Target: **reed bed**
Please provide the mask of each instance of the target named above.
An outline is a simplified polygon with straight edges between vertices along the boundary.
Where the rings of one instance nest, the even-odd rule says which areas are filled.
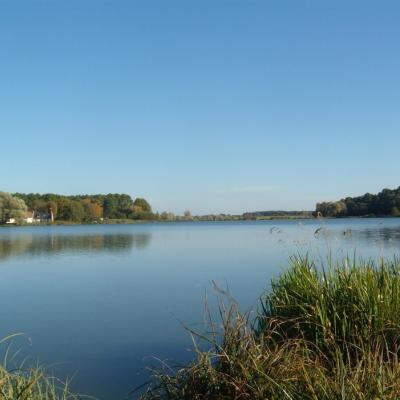
[[[153,371],[153,380],[146,392],[141,396],[142,400],[210,399],[331,400],[400,400],[400,364],[399,360],[400,308],[400,260],[382,261],[377,265],[370,261],[358,261],[347,258],[337,263],[329,262],[324,266],[306,257],[291,258],[289,268],[278,278],[271,281],[271,289],[260,300],[259,312],[255,318],[250,318],[250,314],[241,314],[234,303],[227,307],[221,306],[220,329],[216,329],[214,323],[210,323],[210,333],[205,336],[192,333],[195,343],[199,340],[208,340],[209,350],[204,352],[195,345],[196,359],[192,364],[178,369],[172,369],[166,366]]]
[[[4,358],[0,366],[0,400],[77,400],[83,398],[70,393],[68,382],[63,382],[56,378],[50,376],[43,367],[39,366],[33,367],[26,367],[23,362],[17,367],[11,367],[10,364],[13,364],[13,357],[9,357],[9,352],[10,346],[7,345]],[[8,337],[0,340],[0,344],[7,344],[13,338],[19,335],[12,335]]]

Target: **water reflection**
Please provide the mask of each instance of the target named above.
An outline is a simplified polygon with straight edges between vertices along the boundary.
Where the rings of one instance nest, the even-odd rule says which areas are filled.
[[[34,233],[30,234],[15,235],[9,234],[0,236],[0,261],[13,257],[49,255],[71,253],[97,253],[101,252],[114,253],[128,253],[133,249],[144,249],[150,244],[151,238],[151,234],[147,233],[124,234],[126,233],[111,234],[64,235],[60,234],[54,234],[38,235]]]
[[[373,240],[377,240],[387,242],[392,242],[400,244],[400,233],[399,228],[389,227],[381,227],[376,229],[369,229],[361,230],[356,232],[358,237],[362,239],[370,241]]]
[[[323,227],[319,227],[314,233],[314,237],[317,239],[334,239],[343,243],[348,241],[361,243],[363,246],[372,244],[378,242],[394,245],[400,245],[400,231],[399,227],[393,227],[373,226],[371,227],[354,228],[352,229],[348,228],[344,229],[335,229]]]

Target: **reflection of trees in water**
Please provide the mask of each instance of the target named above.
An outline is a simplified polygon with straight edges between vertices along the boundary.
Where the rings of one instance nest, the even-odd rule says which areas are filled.
[[[382,227],[369,227],[353,229],[349,228],[345,229],[331,229],[324,227],[318,228],[314,233],[314,237],[318,239],[336,239],[344,242],[346,241],[360,243],[364,245],[371,245],[379,242],[383,244],[389,244],[392,246],[400,246],[400,227]]]
[[[369,242],[376,241],[380,241],[389,243],[394,244],[400,244],[400,231],[399,227],[380,227],[378,228],[371,228],[365,229],[358,231],[356,231],[357,237],[364,240]]]
[[[117,234],[75,235],[28,235],[14,236],[10,235],[6,236],[0,236],[0,260],[16,256],[25,256],[29,255],[36,256],[47,254],[53,254],[73,252],[110,252],[115,253],[128,252],[132,249],[141,249],[147,247],[152,239],[150,233],[142,233],[140,234]]]

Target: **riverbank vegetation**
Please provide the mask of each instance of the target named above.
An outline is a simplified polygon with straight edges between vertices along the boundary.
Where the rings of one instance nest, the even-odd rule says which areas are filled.
[[[166,211],[154,213],[148,201],[142,198],[132,199],[130,195],[124,194],[104,194],[68,196],[53,194],[31,194],[16,193],[12,195],[0,192],[0,223],[4,223],[11,218],[17,223],[23,222],[24,216],[28,210],[35,215],[37,221],[55,222],[88,223],[106,221],[122,222],[139,221],[226,221],[249,220],[290,219],[304,219],[316,217],[353,217],[400,216],[400,187],[394,190],[386,189],[375,195],[368,193],[362,196],[345,198],[338,201],[317,203],[315,211],[266,211],[246,212],[242,214],[227,214],[223,213],[217,214],[194,215],[188,210],[181,216]]]
[[[158,219],[158,215],[154,214],[150,204],[144,198],[136,198],[134,201],[128,194],[105,194],[67,196],[55,194],[36,194],[32,193],[28,194],[19,193],[11,194],[0,192],[0,224],[47,223],[86,223],[116,221],[124,221],[151,220]]]
[[[18,370],[8,371],[2,367],[0,367],[0,391],[2,400],[77,400],[82,398],[69,392],[68,385],[66,385],[53,378],[47,378],[44,371],[40,368],[34,368],[23,370]]]
[[[304,219],[313,218],[313,212],[309,211],[286,211],[280,210],[278,211],[270,211],[248,212],[243,214],[243,219],[248,220],[265,220],[286,219]]]
[[[180,216],[166,211],[154,213],[147,199],[141,198],[132,199],[129,194],[104,194],[67,196],[55,194],[16,193],[12,195],[0,191],[0,224],[11,223],[22,224],[28,220],[38,223],[131,223],[135,221],[229,221],[250,220],[303,219],[318,217],[349,217],[400,216],[400,187],[393,190],[385,189],[376,195],[368,194],[357,197],[349,197],[333,202],[322,202],[317,204],[315,212],[309,211],[268,211],[246,212],[242,214],[216,214],[194,215],[188,210]]]
[[[67,196],[55,194],[28,194],[16,193],[12,196],[23,200],[29,210],[34,211],[37,216],[41,219],[49,219],[53,218],[54,221],[87,222],[99,221],[105,219],[127,219],[131,220],[146,219],[153,219],[153,213],[150,205],[144,198],[137,198],[133,200],[130,195],[124,194],[109,194],[81,195]]]
[[[235,304],[228,307],[221,306],[222,323],[219,329],[211,321],[208,335],[192,335],[199,340],[205,340],[212,349],[203,351],[196,347],[196,360],[189,366],[173,370],[166,367],[154,372],[154,380],[147,392],[142,395],[142,400],[208,399],[213,400],[227,399],[316,400],[350,399],[355,400],[394,400],[400,398],[400,262],[396,260],[375,265],[371,262],[357,262],[346,259],[339,263],[323,268],[307,258],[296,257],[291,260],[290,268],[271,283],[271,289],[261,298],[258,316],[254,319],[248,314],[241,314]]]
[[[367,216],[400,216],[400,187],[392,190],[386,188],[376,195],[368,193],[358,197],[348,197],[335,202],[326,202],[318,203],[316,207],[316,214],[325,217]]]
[[[68,383],[63,382],[53,377],[49,377],[49,374],[40,366],[29,368],[21,365],[16,368],[7,366],[8,361],[6,356],[0,368],[0,400],[77,400],[83,398],[70,393]],[[4,343],[13,338],[11,337],[0,340],[0,343]]]
[[[247,212],[240,215],[222,213],[218,214],[193,215],[188,209],[181,216],[167,211],[160,212],[153,212],[152,207],[146,199],[142,198],[132,199],[130,195],[124,194],[104,194],[67,196],[55,194],[19,193],[11,194],[0,192],[0,224],[14,224],[19,225],[27,223],[43,224],[60,224],[102,223],[107,224],[124,223],[128,224],[140,221],[160,221],[165,222],[180,221],[230,221],[272,219],[295,219],[312,217],[312,212],[303,211],[277,211]]]

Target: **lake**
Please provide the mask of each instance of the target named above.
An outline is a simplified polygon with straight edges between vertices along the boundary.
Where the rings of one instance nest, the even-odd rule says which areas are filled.
[[[270,279],[284,269],[290,256],[295,253],[308,253],[324,259],[328,253],[335,258],[356,253],[364,258],[392,257],[399,253],[400,245],[400,219],[350,219],[287,221],[215,222],[115,225],[11,227],[0,228],[0,299],[2,306],[0,338],[19,331],[25,334],[13,341],[12,352],[21,349],[17,359],[29,354],[29,363],[39,362],[48,366],[48,370],[62,377],[73,376],[72,387],[81,393],[90,394],[102,399],[123,399],[130,390],[148,379],[145,367],[158,364],[154,357],[179,362],[187,362],[192,357],[190,339],[182,324],[199,330],[203,328],[204,303],[206,294],[213,309],[216,303],[215,285],[229,292],[243,310],[256,309],[258,296],[268,287]]]

